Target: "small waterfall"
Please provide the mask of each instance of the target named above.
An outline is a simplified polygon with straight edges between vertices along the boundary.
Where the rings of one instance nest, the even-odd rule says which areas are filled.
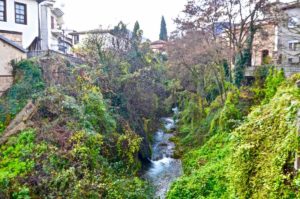
[[[169,190],[171,183],[175,181],[179,177],[182,175],[182,167],[181,160],[175,159],[172,157],[174,156],[175,144],[169,140],[172,136],[173,138],[173,134],[167,133],[160,129],[155,133],[154,142],[152,148],[152,155],[151,164],[150,168],[146,172],[145,177],[154,185],[155,189],[155,198],[164,199],[168,190]],[[168,131],[176,127],[176,122],[171,118],[162,118],[162,121],[165,128]],[[178,109],[173,109],[174,113],[177,114]]]

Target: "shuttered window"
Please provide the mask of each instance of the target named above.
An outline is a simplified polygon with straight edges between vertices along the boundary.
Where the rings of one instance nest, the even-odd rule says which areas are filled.
[[[0,21],[6,21],[6,1],[4,0],[0,0]]]

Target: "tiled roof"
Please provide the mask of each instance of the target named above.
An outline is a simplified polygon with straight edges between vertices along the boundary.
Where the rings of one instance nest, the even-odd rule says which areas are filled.
[[[163,44],[167,44],[167,42],[162,40],[157,40],[159,41],[155,41],[150,44],[152,45]]]
[[[291,2],[282,7],[283,10],[291,9],[296,8],[300,8],[300,2],[298,1],[294,1],[292,2]]]
[[[0,36],[0,40],[1,40],[6,43],[17,49],[22,52],[26,53],[27,51],[27,50],[23,48],[23,47],[12,41],[1,35]]]
[[[69,35],[77,35],[92,34],[105,34],[110,33],[113,31],[111,30],[107,30],[97,29],[93,29],[95,30],[83,31],[78,31],[77,33],[77,31],[69,33]]]

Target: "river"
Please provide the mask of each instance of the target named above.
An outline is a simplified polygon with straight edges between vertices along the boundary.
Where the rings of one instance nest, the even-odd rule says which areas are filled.
[[[169,189],[171,185],[176,179],[182,175],[182,167],[181,160],[175,159],[172,157],[174,156],[175,144],[169,140],[174,136],[172,133],[168,133],[171,129],[175,128],[175,121],[171,118],[162,118],[161,120],[165,128],[165,130],[160,129],[155,133],[152,148],[152,155],[151,164],[145,175],[148,180],[152,183],[155,189],[155,198],[164,199],[166,196],[166,194]]]

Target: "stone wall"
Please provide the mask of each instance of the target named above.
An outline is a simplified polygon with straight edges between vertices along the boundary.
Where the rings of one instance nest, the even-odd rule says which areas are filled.
[[[269,53],[270,61],[275,61],[272,59],[276,59],[276,57],[274,53],[275,49],[275,42],[274,44],[275,38],[275,27],[276,26],[267,24],[268,25],[264,25],[263,29],[258,31],[255,36],[253,44],[252,59],[252,66],[257,66],[262,65],[262,61],[263,59],[262,54],[263,50],[267,50]]]
[[[300,73],[300,67],[283,66],[277,66],[276,69],[279,70],[283,69],[284,71],[285,76],[287,77],[291,77],[292,75]],[[245,77],[254,77],[255,73],[256,67],[247,67],[245,70]],[[256,66],[259,67],[261,66]]]
[[[23,46],[22,41],[22,33],[17,32],[13,32],[3,31],[0,30],[0,35],[1,35],[12,41],[21,46]]]
[[[24,59],[26,58],[26,54],[6,43],[1,40],[0,41],[0,96],[12,85],[13,81],[13,77],[12,75],[13,69],[10,63],[11,63],[12,60],[19,60]]]

